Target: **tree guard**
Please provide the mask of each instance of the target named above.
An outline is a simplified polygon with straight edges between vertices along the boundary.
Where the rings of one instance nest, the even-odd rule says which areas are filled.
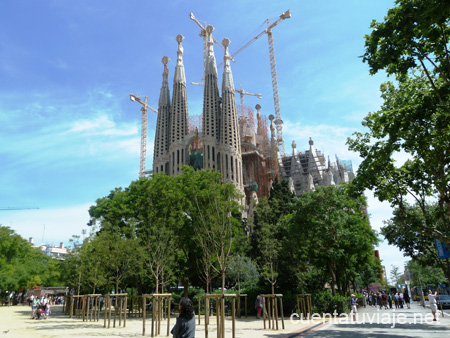
[[[161,321],[166,315],[167,319],[167,337],[170,333],[170,321],[171,301],[172,293],[166,293],[164,294],[153,294],[145,295],[141,296],[143,301],[142,303],[143,307],[143,328],[142,335],[145,336],[145,332],[146,330],[145,326],[146,317],[147,299],[151,299],[152,305],[152,317],[151,338],[160,335],[161,331]]]
[[[205,338],[208,338],[209,313],[210,305],[210,299],[215,299],[216,303],[216,310],[217,332],[217,338],[225,338],[225,298],[231,298],[232,304],[231,310],[232,314],[232,338],[235,338],[235,310],[237,294],[206,294],[204,295],[199,295],[199,309],[198,320],[199,326],[201,323],[201,316],[200,312],[201,308],[201,299],[204,298],[205,300]]]
[[[299,312],[298,314],[302,319],[312,315],[312,307],[311,294],[298,294],[297,297],[297,308]]]
[[[122,317],[124,318],[123,323],[123,327],[127,326],[126,325],[126,319],[127,301],[128,293],[121,294],[107,294],[104,296],[105,300],[105,307],[104,326],[106,329],[106,323],[108,319],[108,328],[110,328],[111,316],[114,307],[113,327],[115,328],[117,314],[119,314],[119,321],[118,325],[121,326],[122,321]]]
[[[266,311],[267,313],[268,321],[268,325],[269,329],[279,330],[278,321],[281,314],[282,329],[285,329],[284,321],[283,306],[282,300],[283,294],[267,294],[265,295],[261,295],[263,298],[263,315],[264,329],[266,329]],[[280,312],[278,305],[278,299],[280,304]],[[266,307],[266,299],[268,304]]]

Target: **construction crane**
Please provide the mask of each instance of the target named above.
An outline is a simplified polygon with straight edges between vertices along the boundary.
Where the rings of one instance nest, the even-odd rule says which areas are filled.
[[[275,118],[274,122],[276,127],[277,135],[277,140],[278,148],[282,156],[286,155],[285,154],[284,141],[282,133],[282,126],[283,122],[281,118],[279,97],[277,77],[275,57],[272,29],[276,26],[282,21],[291,17],[291,13],[290,9],[284,12],[279,16],[278,20],[271,24],[270,23],[269,19],[266,20],[267,28],[249,41],[230,56],[234,57],[245,49],[258,39],[264,34],[268,35],[269,50],[271,70],[272,81],[274,101],[275,114]],[[224,64],[222,63],[216,67],[220,67]]]
[[[0,210],[5,210],[3,211],[10,210],[26,210],[35,209],[39,209],[39,207],[0,207]]]
[[[201,29],[200,35],[203,39],[203,51],[204,61],[204,65],[205,67],[208,54],[207,56],[208,51],[207,42],[207,38],[209,35],[206,28],[207,28],[206,22],[204,26],[197,20],[192,12],[189,15],[190,19],[194,21]],[[224,52],[224,48],[217,40],[213,39],[215,44],[217,44]],[[230,59],[234,62],[233,58]]]
[[[242,85],[240,85],[240,89],[236,89],[235,87],[235,92],[239,93],[240,95],[240,101],[241,115],[241,119],[244,119],[245,117],[245,108],[244,95],[256,96],[256,97],[260,99],[262,98],[262,94],[256,94],[247,92],[242,89]],[[191,82],[191,84],[202,86],[204,86],[204,83],[200,82]]]
[[[158,111],[147,104],[147,95],[143,102],[138,95],[130,94],[130,99],[131,101],[140,103],[142,106],[141,110],[142,112],[141,140],[140,163],[139,177],[144,177],[146,173],[145,169],[146,165],[146,156],[147,134],[147,109],[153,110],[157,115]]]

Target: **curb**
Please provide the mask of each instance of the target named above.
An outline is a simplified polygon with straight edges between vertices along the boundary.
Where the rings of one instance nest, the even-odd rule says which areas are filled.
[[[288,334],[285,336],[282,337],[284,338],[295,338],[304,337],[304,336],[313,332],[322,327],[322,326],[329,325],[329,323],[328,321],[324,323],[323,322],[307,327],[295,332]]]

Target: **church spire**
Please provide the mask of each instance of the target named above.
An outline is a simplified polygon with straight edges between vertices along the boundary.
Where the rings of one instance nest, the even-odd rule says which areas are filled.
[[[175,38],[178,44],[177,57],[177,64],[175,68],[170,122],[170,145],[169,149],[170,167],[170,174],[174,176],[178,175],[181,171],[181,167],[187,163],[188,154],[184,143],[185,137],[188,133],[188,107],[186,87],[186,81],[183,60],[183,51],[182,42],[185,38],[181,35],[179,35]]]
[[[155,135],[154,149],[153,168],[153,173],[160,173],[162,172],[167,173],[168,169],[167,161],[168,162],[167,153],[169,149],[169,130],[170,108],[170,91],[168,85],[168,73],[169,73],[167,65],[170,60],[166,55],[161,60],[164,66],[162,86],[161,88],[158,107],[158,114]]]
[[[222,107],[220,119],[220,156],[221,170],[225,182],[233,182],[239,190],[243,193],[243,182],[241,150],[237,109],[235,95],[235,91],[230,64],[231,57],[228,51],[228,47],[231,41],[226,38],[221,42],[225,49],[224,60],[224,67],[222,87]]]
[[[217,70],[216,61],[214,53],[214,39],[212,35],[213,30],[214,32],[214,27],[210,25],[208,25],[206,29],[207,35],[208,36],[207,45],[208,49],[207,54],[206,66],[205,71],[205,75],[211,74],[216,76],[217,78]]]
[[[176,38],[177,43],[178,41],[177,61],[174,78],[174,83],[182,83],[186,84],[185,71],[183,61],[183,52],[182,41],[184,40],[184,36],[180,35],[179,34]]]
[[[219,166],[217,153],[217,149],[219,138],[220,104],[221,100],[219,91],[216,61],[214,54],[214,40],[212,34],[214,28],[209,25],[206,29],[208,40],[207,42],[208,50],[205,66],[205,80],[203,100],[203,154],[203,169],[209,169],[218,170]]]
[[[234,87],[233,78],[230,65],[231,55],[229,54],[228,47],[231,42],[229,39],[225,38],[226,39],[223,39],[222,43],[225,49],[224,53],[224,68],[222,86],[222,90],[231,90],[234,92],[235,88]]]

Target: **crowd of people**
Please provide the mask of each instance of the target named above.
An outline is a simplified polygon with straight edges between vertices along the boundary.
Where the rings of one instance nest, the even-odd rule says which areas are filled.
[[[47,319],[51,313],[51,305],[60,304],[64,303],[62,297],[58,297],[54,296],[49,298],[47,294],[41,297],[36,297],[38,296],[31,295],[27,300],[29,307],[30,305],[32,310],[31,315],[31,319]]]
[[[393,308],[397,309],[406,307],[410,309],[411,300],[407,291],[403,292],[393,292],[387,293],[382,291],[380,292],[373,292],[365,295],[366,299],[366,303],[370,306],[378,306],[380,310],[385,309],[393,309]]]

